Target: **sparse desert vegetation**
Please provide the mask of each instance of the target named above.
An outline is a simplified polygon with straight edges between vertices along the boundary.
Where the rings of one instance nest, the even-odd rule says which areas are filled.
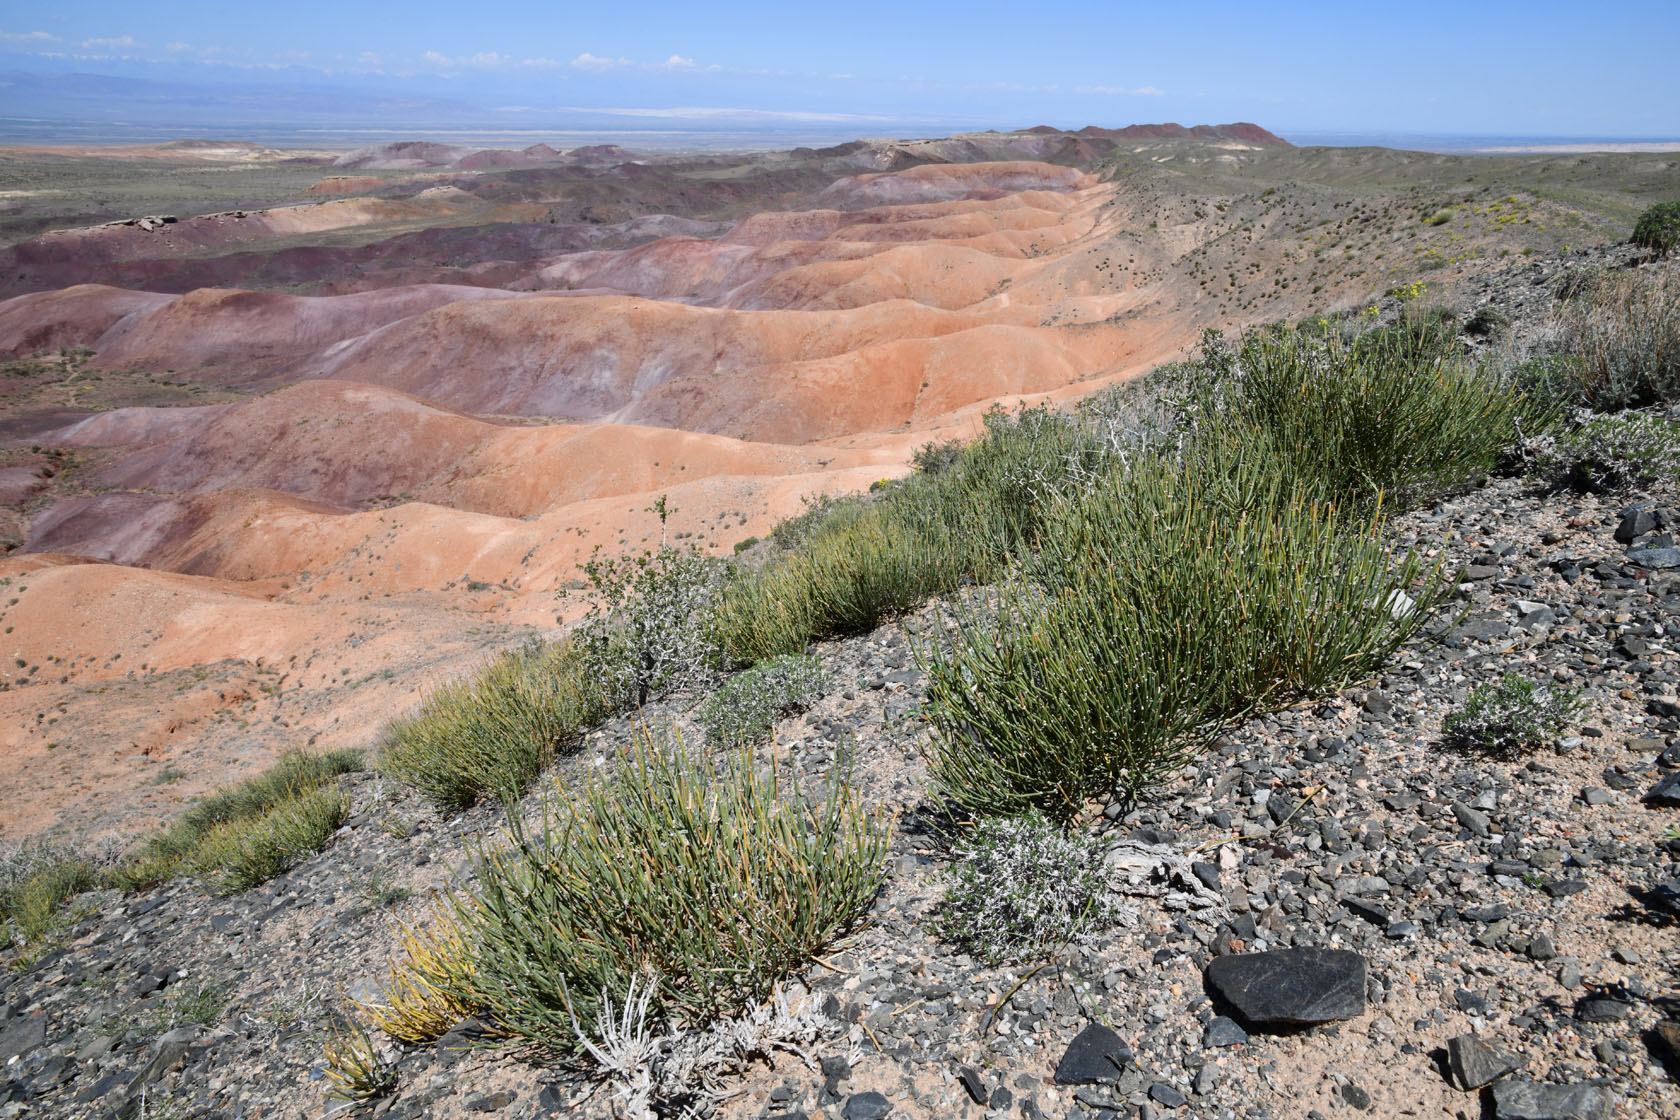
[[[1677,451],[1673,270],[1624,244],[1568,254],[1560,240],[1620,239],[1668,171],[1621,159],[1451,161],[1414,154],[1114,142],[1077,169],[1055,130],[757,160],[651,160],[642,170],[517,167],[492,184],[461,173],[462,212],[425,230],[389,227],[392,283],[306,302],[276,291],[184,295],[126,311],[103,350],[20,362],[14,378],[54,439],[0,464],[34,508],[6,575],[0,626],[41,626],[40,589],[90,595],[102,567],[147,583],[134,647],[96,663],[71,646],[17,656],[5,696],[27,699],[42,757],[69,757],[84,733],[72,712],[102,696],[135,710],[164,688],[187,717],[134,729],[122,758],[173,820],[122,845],[30,848],[0,867],[0,913],[21,1023],[64,1024],[79,1001],[139,1008],[102,1049],[72,1026],[75,1051],[127,1077],[113,1104],[204,1074],[203,1107],[268,1107],[272,1089],[209,1068],[230,1020],[259,1059],[343,1100],[407,1109],[753,1116],[864,1114],[877,1093],[930,1113],[1248,1105],[1287,1053],[1289,1088],[1361,1108],[1405,1100],[1469,1106],[1408,1041],[1491,1024],[1532,1059],[1595,1063],[1594,1092],[1673,1094],[1623,1036],[1668,1012],[1631,970],[1658,956],[1669,842],[1650,837],[1675,732],[1668,567]],[[1341,1033],[1253,1014],[1213,981],[1213,966],[1280,950],[1359,957]],[[180,285],[318,260],[309,283],[348,284],[379,239],[341,229],[255,262],[218,251],[111,261]],[[194,799],[192,742],[216,733],[245,751],[316,740],[250,781]],[[497,208],[560,206],[553,189],[610,192],[617,177],[637,182],[588,234]],[[289,969],[338,982],[338,996],[271,1028],[261,1016]],[[115,353],[179,360],[173,314],[207,327],[191,374],[101,371]],[[1101,1023],[1123,1032],[1108,1081],[1073,1082],[1060,1069]],[[312,354],[277,354],[254,327],[226,333],[232,311],[290,335],[307,318]],[[33,546],[110,540],[121,563],[67,563]],[[0,313],[90,328],[43,292]],[[200,637],[176,600],[251,621]],[[361,465],[395,431],[423,456]],[[280,657],[254,639],[289,625],[308,641]],[[34,1079],[62,1074],[29,1042],[16,1065]],[[419,659],[405,652],[447,633],[471,648]],[[251,670],[195,664],[237,640]],[[806,211],[751,212],[767,183]],[[405,289],[428,269],[472,291]],[[600,398],[553,397],[595,370]],[[225,397],[203,379],[238,369]]]

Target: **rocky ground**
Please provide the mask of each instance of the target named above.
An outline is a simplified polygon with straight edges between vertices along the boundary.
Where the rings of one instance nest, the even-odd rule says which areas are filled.
[[[1680,552],[1680,496],[1672,482],[1645,494],[1605,496],[1552,491],[1530,477],[1505,477],[1395,521],[1398,545],[1443,550],[1465,614],[1441,642],[1408,650],[1379,678],[1334,698],[1247,723],[1169,785],[1104,814],[1113,877],[1133,915],[1039,970],[987,967],[932,937],[926,918],[940,897],[946,858],[927,802],[916,647],[950,624],[951,605],[936,602],[871,634],[821,646],[829,695],[777,729],[778,751],[812,776],[849,760],[862,799],[898,813],[886,883],[864,927],[801,979],[834,1024],[810,1066],[786,1055],[731,1080],[717,1117],[862,1120],[880,1116],[1324,1118],[1332,1115],[1661,1118],[1680,1107]],[[443,818],[407,792],[368,773],[349,778],[355,813],[326,852],[257,890],[221,899],[183,882],[135,896],[95,896],[63,946],[31,961],[12,949],[0,978],[0,1117],[321,1117],[344,1107],[325,1096],[321,1033],[343,999],[374,995],[392,945],[389,920],[466,873],[470,845],[500,828],[496,809]],[[522,1051],[475,1048],[470,1020],[436,1045],[395,1050],[400,1086],[376,1111],[401,1117],[611,1115],[612,1090]],[[1448,748],[1441,722],[1471,689],[1510,673],[1580,692],[1583,707],[1560,740],[1514,758]],[[628,739],[622,720],[598,730],[558,782]],[[697,739],[691,716],[678,707],[644,713]]]

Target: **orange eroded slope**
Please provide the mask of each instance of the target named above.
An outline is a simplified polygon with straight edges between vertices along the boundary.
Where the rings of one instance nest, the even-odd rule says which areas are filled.
[[[35,439],[92,457],[70,486],[34,514],[24,553],[0,561],[8,659],[0,693],[0,748],[19,763],[0,778],[0,828],[135,826],[206,786],[259,768],[287,745],[369,746],[383,720],[411,705],[425,683],[462,670],[524,628],[549,629],[582,606],[564,591],[595,546],[617,553],[659,540],[656,497],[675,510],[669,529],[713,551],[764,533],[815,493],[851,491],[904,471],[911,450],[930,438],[973,435],[991,402],[1073,397],[1171,354],[1190,340],[1160,315],[1180,294],[1110,270],[1114,189],[1071,167],[1014,162],[928,166],[840,178],[807,209],[756,213],[716,240],[685,236],[526,261],[462,261],[455,271],[504,288],[424,284],[321,297],[207,288],[176,297],[87,286],[0,303],[0,344],[94,345],[93,369],[181,370],[226,385],[279,387],[230,404],[94,412]],[[392,218],[389,202],[357,200],[261,215],[271,225]],[[172,239],[245,237],[254,216],[164,233]],[[412,205],[452,217],[467,196],[427,192]],[[45,800],[25,795],[69,759],[76,774]],[[146,777],[173,763],[188,777],[155,786]],[[160,236],[123,229],[106,241]],[[40,503],[34,481],[14,499]]]

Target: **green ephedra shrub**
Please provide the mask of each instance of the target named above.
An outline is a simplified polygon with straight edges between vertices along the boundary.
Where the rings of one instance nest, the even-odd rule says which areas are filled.
[[[473,676],[441,686],[427,696],[416,711],[390,724],[380,754],[380,767],[445,810],[463,809],[486,797],[515,796],[524,789],[558,751],[575,743],[580,732],[608,714],[604,694],[581,651],[570,643],[546,643],[531,641],[493,658]]]
[[[1035,809],[1058,821],[1070,820],[1093,797],[1137,789],[1177,769],[1229,720],[1339,689],[1371,672],[1418,632],[1444,592],[1439,573],[1414,556],[1392,561],[1382,538],[1380,515],[1329,504],[1300,482],[1290,482],[1255,444],[1220,445],[1204,435],[1187,456],[1144,461],[1058,508],[1036,562],[995,598],[995,619],[975,616],[964,622],[950,647],[919,651],[929,677],[926,711],[934,726],[927,757],[937,789],[966,810],[983,815],[1014,815]]]
[[[775,987],[861,921],[882,880],[890,822],[881,812],[863,811],[842,779],[809,796],[791,786],[778,769],[760,767],[750,752],[737,752],[722,763],[640,733],[623,757],[576,789],[555,789],[555,806],[534,819],[514,818],[504,847],[482,849],[475,857],[477,887],[453,901],[464,961],[450,970],[468,990],[457,994],[461,1003],[484,1008],[503,1031],[561,1052],[576,1052],[581,1043],[573,1023],[596,1023],[603,1005],[625,1008],[638,978],[658,977],[647,1015],[649,1026],[699,1027],[762,1003]]]

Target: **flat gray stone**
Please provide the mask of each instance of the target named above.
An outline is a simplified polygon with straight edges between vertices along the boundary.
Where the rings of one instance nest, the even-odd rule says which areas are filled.
[[[1680,568],[1680,548],[1669,547],[1659,548],[1634,549],[1626,554],[1626,559],[1629,563],[1642,567],[1653,569],[1667,569]]]
[[[0,1034],[0,1065],[8,1062],[14,1057],[30,1052],[45,1043],[46,1016],[40,1013],[19,1017],[10,1022]]]
[[[1456,1087],[1465,1091],[1476,1090],[1522,1068],[1525,1064],[1522,1060],[1488,1045],[1473,1033],[1452,1037],[1448,1042],[1448,1065],[1452,1080]]]
[[[1363,957],[1351,951],[1313,948],[1299,948],[1215,958],[1207,967],[1205,977],[1210,987],[1252,1024],[1306,1025],[1354,1018],[1365,1011],[1367,966]]]
[[[1508,1079],[1495,1084],[1492,1088],[1495,1120],[1609,1120],[1615,1103],[1609,1091],[1599,1086],[1585,1085],[1560,1085]]]

